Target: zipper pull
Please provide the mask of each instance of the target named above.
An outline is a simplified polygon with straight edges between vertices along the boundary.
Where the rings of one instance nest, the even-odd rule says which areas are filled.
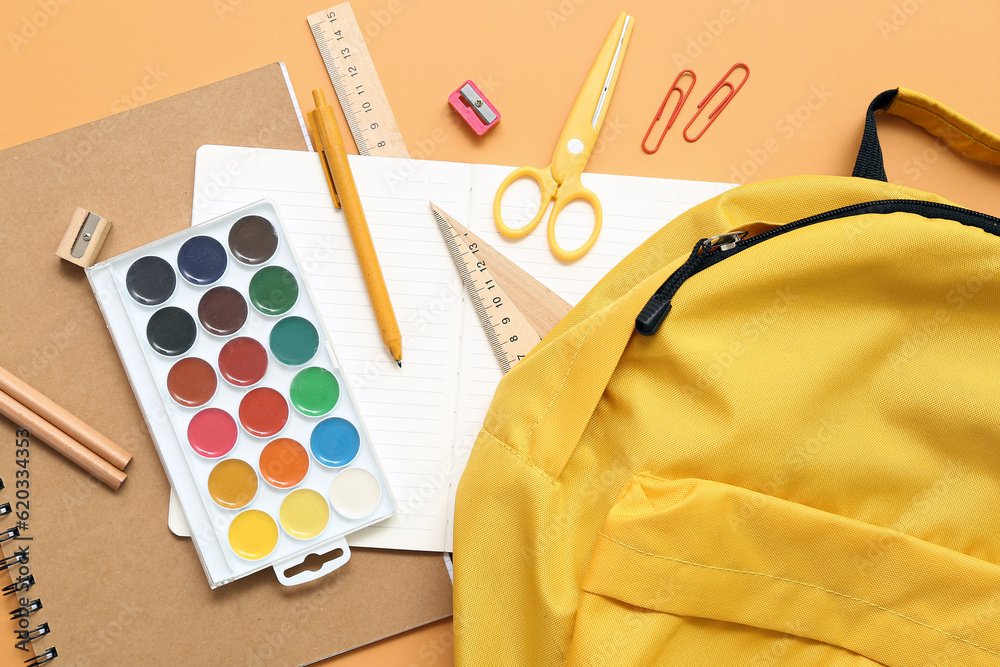
[[[738,230],[703,239],[696,244],[689,257],[656,291],[636,318],[635,328],[638,333],[645,336],[654,335],[671,309],[673,296],[685,280],[695,273],[708,256],[714,252],[726,252],[735,248],[739,241],[746,237],[749,232]]]
[[[748,231],[737,230],[712,237],[708,240],[708,247],[705,249],[710,252],[716,250],[725,252],[734,248],[738,242],[748,235]]]

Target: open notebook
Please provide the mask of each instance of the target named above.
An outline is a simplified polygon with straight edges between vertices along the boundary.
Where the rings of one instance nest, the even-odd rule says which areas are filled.
[[[583,175],[583,184],[600,195],[604,211],[604,229],[595,247],[574,264],[561,263],[550,253],[544,228],[514,242],[497,234],[492,213],[493,194],[512,167],[355,156],[349,157],[403,337],[403,367],[398,369],[381,343],[341,210],[334,209],[317,153],[208,145],[197,151],[193,219],[196,224],[253,201],[268,197],[276,202],[342,365],[351,383],[399,506],[397,517],[350,536],[351,545],[416,550],[451,551],[454,491],[502,374],[429,207],[432,201],[573,305],[611,268],[659,228],[685,210],[732,187],[726,184],[591,174]],[[592,230],[593,215],[588,205],[574,201],[560,215],[558,231],[564,247],[575,248]],[[503,217],[514,227],[537,209],[538,189],[532,182],[518,182],[504,198]]]

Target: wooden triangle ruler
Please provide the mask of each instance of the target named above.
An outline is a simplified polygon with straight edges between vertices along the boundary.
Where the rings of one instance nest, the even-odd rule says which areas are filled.
[[[476,236],[431,202],[431,208],[455,262],[499,363],[505,374],[518,362],[571,310],[572,306],[526,272]]]

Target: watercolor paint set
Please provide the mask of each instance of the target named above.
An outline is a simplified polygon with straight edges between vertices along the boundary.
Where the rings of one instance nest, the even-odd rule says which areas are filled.
[[[266,199],[88,268],[87,273],[173,488],[177,494],[205,572],[213,588],[271,566],[282,584],[293,585],[323,577],[348,561],[351,552],[343,536],[392,516],[395,504],[361,416],[312,299],[273,202]],[[322,567],[313,570],[300,566],[310,554],[327,555]]]

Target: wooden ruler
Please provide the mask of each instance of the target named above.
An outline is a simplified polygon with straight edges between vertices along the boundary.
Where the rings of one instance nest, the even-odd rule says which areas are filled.
[[[569,304],[487,244],[435,205],[431,203],[431,208],[444,237],[501,368],[505,374],[531,351],[537,344],[572,308]]]
[[[408,152],[364,40],[363,34],[349,3],[345,2],[329,9],[310,15],[307,19],[360,154],[367,155],[409,158]]]

